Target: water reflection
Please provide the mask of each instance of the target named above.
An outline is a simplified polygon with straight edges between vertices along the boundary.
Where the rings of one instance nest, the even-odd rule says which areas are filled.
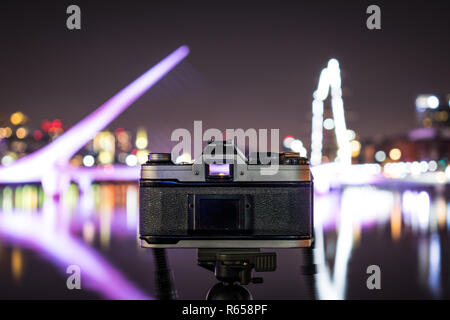
[[[390,236],[393,243],[398,242],[404,233],[418,237],[417,256],[418,256],[419,282],[426,285],[434,298],[442,298],[442,282],[441,267],[442,261],[441,238],[448,243],[448,206],[443,195],[445,190],[438,189],[433,191],[437,193],[435,202],[431,201],[429,192],[424,190],[383,190],[368,186],[362,187],[347,187],[342,192],[316,197],[315,208],[315,229],[316,245],[315,262],[318,268],[317,285],[320,299],[345,299],[347,290],[349,261],[351,260],[354,246],[360,242],[361,234],[368,230],[389,225],[390,229]],[[332,244],[326,243],[327,233],[330,229],[335,231],[336,237]],[[397,257],[385,257],[390,260]],[[404,263],[400,259],[399,266]]]
[[[116,228],[119,234],[128,231],[120,219],[113,222],[114,211],[126,206],[118,194],[127,193],[127,188],[136,195],[137,186],[115,185],[98,186],[91,188],[95,206],[90,209],[86,205],[86,200],[78,196],[78,189],[74,184],[63,197],[62,201],[55,201],[50,197],[39,203],[38,199],[43,190],[37,186],[20,186],[13,189],[7,187],[3,190],[2,205],[3,210],[0,214],[0,234],[7,242],[35,250],[44,255],[64,273],[68,265],[78,265],[82,271],[84,283],[87,288],[99,293],[105,298],[116,299],[150,299],[149,295],[145,293],[134,284],[120,271],[91,246],[95,239],[96,228],[99,230],[100,245],[103,249],[109,247],[111,238],[111,228]],[[15,247],[11,251],[11,266],[12,278],[20,280],[24,267],[21,250]],[[81,240],[78,235],[80,225],[82,235]],[[82,215],[79,210],[78,205],[83,206]],[[136,215],[136,210],[129,214]],[[101,198],[106,201],[97,201]]]
[[[449,252],[450,206],[445,185],[434,188],[377,188],[370,186],[348,187],[315,197],[315,237],[314,262],[317,266],[315,284],[318,299],[374,298],[401,298],[408,297],[447,298],[450,286],[448,270]],[[49,283],[47,290],[54,290],[56,298],[65,282],[67,266],[74,264],[82,268],[84,289],[101,298],[124,299],[146,299],[157,295],[153,277],[153,256],[139,247],[137,236],[138,208],[138,186],[134,184],[86,184],[81,187],[72,184],[59,202],[45,197],[40,185],[10,186],[0,187],[0,280],[9,279],[10,286],[16,286],[20,293],[35,285],[24,280],[31,274],[37,277],[45,273],[43,268],[35,268],[36,262],[30,250],[57,269],[59,283]],[[175,286],[180,298],[201,299],[213,280],[208,274],[199,273],[196,264],[196,252],[192,250],[169,250],[168,257],[174,270]],[[292,275],[283,268],[283,260],[289,265],[298,264],[299,250],[276,250],[281,263],[274,275],[274,280],[267,276],[268,282],[251,289],[256,298],[305,298],[300,292],[308,290],[303,283],[292,279]],[[377,295],[366,288],[366,268],[371,264],[377,264],[381,267],[383,283],[381,293]],[[0,297],[10,297],[7,285],[0,287]],[[33,294],[30,298],[39,298],[40,294]],[[287,287],[279,288],[280,283],[286,283]]]

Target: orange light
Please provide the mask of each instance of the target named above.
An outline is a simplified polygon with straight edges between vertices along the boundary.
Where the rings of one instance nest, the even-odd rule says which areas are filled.
[[[24,114],[21,112],[16,112],[11,115],[10,120],[13,125],[18,125],[24,122],[25,118]]]
[[[23,265],[22,252],[17,248],[13,248],[13,249],[11,253],[11,267],[12,275],[13,277],[16,281],[21,279],[23,271]]]
[[[358,157],[360,153],[361,149],[361,143],[359,141],[355,140],[354,140],[350,142],[351,146],[352,157]]]
[[[26,137],[28,133],[28,131],[23,127],[21,127],[17,129],[16,134],[17,138],[22,139]]]
[[[393,240],[397,240],[400,239],[401,235],[402,223],[402,215],[400,197],[398,194],[395,194],[394,203],[391,212],[390,222],[391,226],[391,236]]]

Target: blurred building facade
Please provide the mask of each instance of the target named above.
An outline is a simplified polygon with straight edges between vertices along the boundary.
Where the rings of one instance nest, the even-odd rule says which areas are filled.
[[[148,147],[148,136],[145,127],[140,127],[136,130],[127,130],[123,128],[117,128],[114,130],[104,130],[100,132],[75,155],[71,159],[70,164],[74,166],[83,166],[90,167],[96,165],[102,165],[125,164],[130,166],[134,166],[146,161],[149,152]],[[64,133],[69,128],[64,125],[60,119],[44,120],[37,126],[22,112],[18,111],[10,115],[0,114],[0,164],[4,166],[8,166],[18,159],[39,149],[50,143]]]
[[[419,95],[416,100],[416,111],[417,127],[405,133],[396,136],[364,139],[361,143],[361,154],[354,160],[359,163],[370,163],[377,162],[383,164],[391,162],[399,162],[432,161],[437,163],[437,169],[445,169],[450,159],[450,95],[444,95],[439,98],[433,95]]]

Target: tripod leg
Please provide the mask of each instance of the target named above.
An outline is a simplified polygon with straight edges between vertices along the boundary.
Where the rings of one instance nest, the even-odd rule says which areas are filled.
[[[163,300],[172,300],[177,299],[177,293],[172,284],[172,276],[171,271],[168,265],[166,253],[165,249],[156,248],[152,249],[155,261],[156,273],[156,283],[157,289],[158,299]]]
[[[309,293],[310,299],[315,300],[317,299],[316,284],[315,274],[317,273],[317,269],[314,263],[314,250],[312,246],[308,248],[301,248],[303,264],[301,267],[301,273],[304,275],[307,287]]]

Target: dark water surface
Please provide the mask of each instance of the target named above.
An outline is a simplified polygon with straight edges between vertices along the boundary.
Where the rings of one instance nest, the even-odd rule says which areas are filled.
[[[449,255],[450,211],[448,190],[444,188],[395,188],[385,189],[364,186],[346,188],[323,195],[316,195],[315,209],[316,242],[313,251],[317,272],[313,278],[302,273],[302,268],[306,263],[302,249],[277,249],[277,271],[253,274],[264,278],[263,284],[250,284],[248,288],[255,299],[308,299],[314,296],[320,299],[448,299],[450,295]],[[157,276],[153,251],[139,247],[137,236],[138,190],[135,184],[104,184],[92,186],[90,193],[80,196],[74,184],[59,202],[45,199],[39,186],[0,187],[0,299],[22,299],[145,299],[158,297]],[[217,282],[212,272],[197,266],[197,251],[193,249],[173,249],[167,251],[174,287],[180,299],[204,299],[209,289]],[[72,265],[79,266],[81,273],[81,290],[68,290],[66,282],[68,277],[67,268]],[[381,290],[369,290],[366,283],[369,276],[367,269],[371,264],[380,267]]]

